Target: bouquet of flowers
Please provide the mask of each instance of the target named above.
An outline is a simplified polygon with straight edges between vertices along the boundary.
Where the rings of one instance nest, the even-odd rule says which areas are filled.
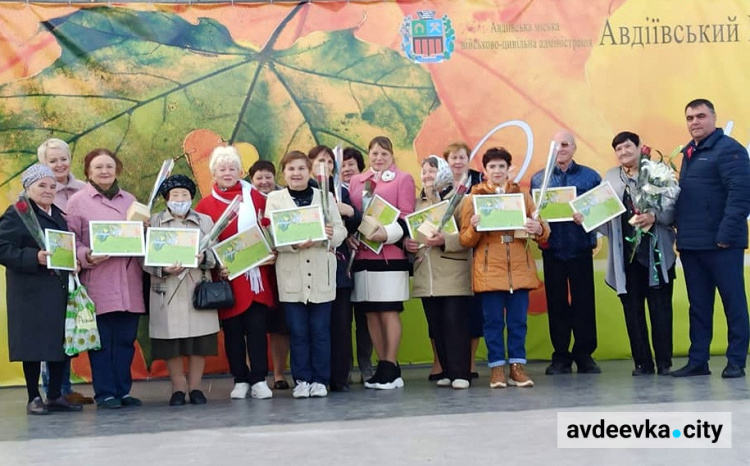
[[[264,217],[262,210],[259,210],[258,215],[259,223],[259,227],[269,247],[274,248],[274,242],[270,231],[269,230],[271,227],[271,222],[269,218]]]
[[[470,191],[471,180],[467,173],[463,177],[448,205],[445,213],[441,219],[437,231],[440,232],[445,227],[453,216],[462,199]]]
[[[669,208],[673,207],[676,202],[680,189],[672,159],[682,148],[676,148],[666,161],[663,154],[656,150],[660,157],[656,161],[651,159],[651,150],[650,146],[643,145],[641,150],[636,190],[633,194],[633,201],[636,215],[649,212],[657,216]],[[627,238],[634,246],[630,258],[631,263],[644,235],[649,234],[655,238],[654,234],[649,232],[650,228],[636,228],[635,238]],[[655,240],[652,247],[656,250]]]
[[[23,223],[35,241],[42,250],[46,250],[47,248],[44,237],[44,234],[37,218],[30,200],[25,193],[22,193],[16,203],[13,205],[14,209],[21,219]]]
[[[205,251],[216,242],[219,236],[238,215],[240,203],[242,199],[242,195],[237,195],[231,202],[216,222],[210,232],[202,238],[199,247],[199,251]]]

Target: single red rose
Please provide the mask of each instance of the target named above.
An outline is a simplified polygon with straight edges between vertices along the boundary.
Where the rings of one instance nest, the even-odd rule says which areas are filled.
[[[29,205],[26,201],[22,200],[19,200],[15,205],[15,207],[19,213],[24,214],[26,214],[29,210]]]
[[[651,153],[651,149],[649,146],[645,145],[643,145],[641,149],[641,155],[643,155],[649,157],[650,157]]]
[[[264,217],[260,219],[260,225],[265,228],[267,228],[271,226],[271,222],[270,219]]]

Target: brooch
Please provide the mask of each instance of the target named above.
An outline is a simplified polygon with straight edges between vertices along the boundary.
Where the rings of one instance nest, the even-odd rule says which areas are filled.
[[[381,180],[385,182],[389,182],[393,180],[396,176],[395,172],[388,170],[387,170],[383,172],[381,176]]]

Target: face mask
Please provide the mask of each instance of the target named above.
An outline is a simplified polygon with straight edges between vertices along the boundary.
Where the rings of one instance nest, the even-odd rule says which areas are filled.
[[[190,201],[168,201],[167,206],[172,213],[179,216],[185,216],[190,209],[192,202]]]

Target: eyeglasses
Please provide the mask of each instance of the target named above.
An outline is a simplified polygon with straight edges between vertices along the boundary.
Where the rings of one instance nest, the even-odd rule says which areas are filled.
[[[566,148],[570,146],[574,146],[576,144],[572,142],[570,142],[565,141],[560,143],[559,142],[559,146],[565,148]]]

